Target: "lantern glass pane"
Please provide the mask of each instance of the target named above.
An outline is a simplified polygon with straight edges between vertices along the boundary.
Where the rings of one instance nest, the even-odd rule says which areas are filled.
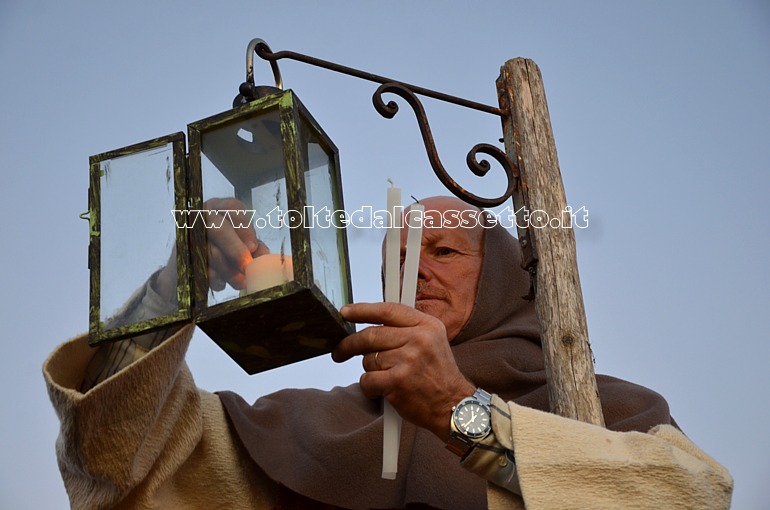
[[[163,301],[153,292],[148,293],[146,285],[151,275],[167,264],[171,256],[175,257],[176,225],[174,218],[174,184],[173,145],[169,144],[126,155],[100,161],[100,319],[108,329],[159,317],[177,311],[176,294],[168,301]],[[173,279],[173,288],[177,287],[177,272],[171,271]]]
[[[342,267],[342,258],[344,253],[341,240],[343,224],[338,221],[335,212],[341,209],[335,201],[332,157],[318,137],[304,121],[303,126],[306,136],[306,161],[305,184],[308,209],[305,220],[310,229],[313,275],[315,283],[334,306],[339,308],[347,303]]]
[[[292,255],[288,226],[281,221],[283,212],[288,210],[283,149],[278,110],[272,109],[250,118],[230,123],[203,133],[201,139],[201,171],[204,208],[219,210],[218,214],[210,212],[201,216],[206,219],[209,282],[208,307],[239,297],[248,291],[256,292],[293,280]],[[242,234],[246,228],[255,229],[257,237],[274,256],[260,261],[258,270],[253,266],[247,281],[246,264],[243,258],[229,258],[224,249],[231,233]]]

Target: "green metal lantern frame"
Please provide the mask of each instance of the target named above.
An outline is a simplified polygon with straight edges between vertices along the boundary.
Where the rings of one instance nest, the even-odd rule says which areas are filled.
[[[206,228],[202,221],[194,222],[192,228],[176,228],[176,236],[178,309],[175,313],[106,330],[100,316],[101,209],[99,200],[101,188],[101,165],[103,161],[172,144],[174,159],[174,203],[177,210],[200,211],[204,209],[201,158],[203,137],[209,132],[275,109],[279,115],[288,210],[304,211],[306,203],[305,176],[309,163],[302,145],[306,126],[329,157],[329,170],[332,198],[336,210],[344,210],[338,149],[294,93],[285,90],[188,125],[189,154],[185,154],[185,138],[182,132],[91,157],[89,203],[91,227],[89,257],[91,284],[89,343],[93,345],[106,341],[122,339],[193,321],[219,345],[248,373],[255,373],[329,352],[340,339],[356,330],[354,326],[342,319],[337,310],[314,281],[310,232],[304,225],[289,229],[294,276],[292,280],[281,285],[212,305],[208,304],[209,283],[207,273],[208,262]],[[348,259],[347,237],[343,228],[337,230],[337,252],[340,256],[343,302],[352,302],[352,289]],[[261,337],[258,345],[253,341],[257,335]]]

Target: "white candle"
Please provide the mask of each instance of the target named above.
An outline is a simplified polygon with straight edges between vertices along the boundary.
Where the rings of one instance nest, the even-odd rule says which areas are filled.
[[[415,307],[416,289],[421,245],[423,217],[425,208],[420,204],[414,204],[407,215],[408,219],[408,231],[401,292],[401,304],[412,307]]]
[[[293,280],[293,267],[291,255],[271,254],[260,255],[248,263],[245,269],[246,289],[249,294],[280,285]]]
[[[400,256],[400,231],[399,227],[401,222],[401,190],[398,188],[389,180],[391,187],[387,189],[387,210],[390,216],[390,222],[386,234],[385,284],[385,302],[399,302]]]
[[[401,190],[389,179],[391,187],[387,189],[387,209],[390,221],[386,234],[385,284],[384,294],[386,302],[399,302],[400,258],[400,231],[399,227],[401,222]],[[389,402],[383,398],[383,451],[382,478],[391,480],[396,478],[398,463],[398,455],[400,443],[401,418]]]
[[[416,204],[411,208],[418,213],[411,213],[406,248],[403,282],[399,285],[401,269],[400,262],[401,191],[391,182],[391,186],[387,191],[387,209],[390,214],[391,223],[386,234],[385,302],[399,302],[414,307],[421,241],[423,205]],[[395,479],[397,474],[402,419],[388,401],[384,399],[383,446],[383,458],[382,479]]]

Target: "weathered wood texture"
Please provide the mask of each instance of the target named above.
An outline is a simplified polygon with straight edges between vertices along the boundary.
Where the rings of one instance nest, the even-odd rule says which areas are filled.
[[[604,425],[595,377],[576,258],[574,231],[570,228],[559,228],[549,225],[542,228],[530,228],[538,258],[536,269],[535,304],[541,327],[551,409],[555,414],[590,423]],[[518,58],[508,61],[502,68],[497,84],[500,107],[510,114],[503,118],[504,139],[507,155],[519,165],[521,193],[514,203],[516,210],[524,205],[530,213],[530,225],[541,226],[544,215],[533,211],[544,211],[549,219],[557,218],[571,227],[571,217],[563,213],[567,205],[540,71],[534,61]],[[523,198],[524,204],[517,203]]]

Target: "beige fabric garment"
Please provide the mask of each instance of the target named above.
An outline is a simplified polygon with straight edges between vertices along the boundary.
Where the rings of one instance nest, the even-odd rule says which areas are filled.
[[[44,373],[49,394],[61,424],[56,450],[59,465],[72,508],[77,510],[116,509],[273,509],[274,485],[249,458],[238,441],[234,441],[218,396],[197,389],[183,358],[194,328],[189,325],[146,356],[85,394],[79,391],[85,368],[96,351],[88,346],[86,335],[61,345],[44,364]]]
[[[62,345],[45,361],[44,372],[50,396],[62,424],[57,447],[58,462],[73,509],[261,509],[275,506],[275,487],[233,437],[218,397],[197,388],[183,360],[193,328],[186,327],[136,363],[84,394],[78,391],[85,367],[95,350],[88,348],[85,335]],[[492,424],[503,445],[515,448],[520,481],[528,509],[610,508],[669,509],[728,508],[732,484],[731,475],[671,426],[660,426],[647,434],[614,432],[495,399],[494,404],[509,408],[513,421],[497,420]],[[521,497],[490,486],[488,493],[490,509],[524,509]]]
[[[617,432],[504,401],[493,395],[493,405],[508,409],[511,419],[493,413],[493,427],[499,443],[515,452],[518,476],[527,510],[582,509],[633,510],[637,509],[696,510],[717,510],[730,508],[733,481],[727,470],[701,450],[676,428],[670,425],[660,425],[647,432]],[[524,508],[519,497],[491,486],[488,496],[489,509]]]

